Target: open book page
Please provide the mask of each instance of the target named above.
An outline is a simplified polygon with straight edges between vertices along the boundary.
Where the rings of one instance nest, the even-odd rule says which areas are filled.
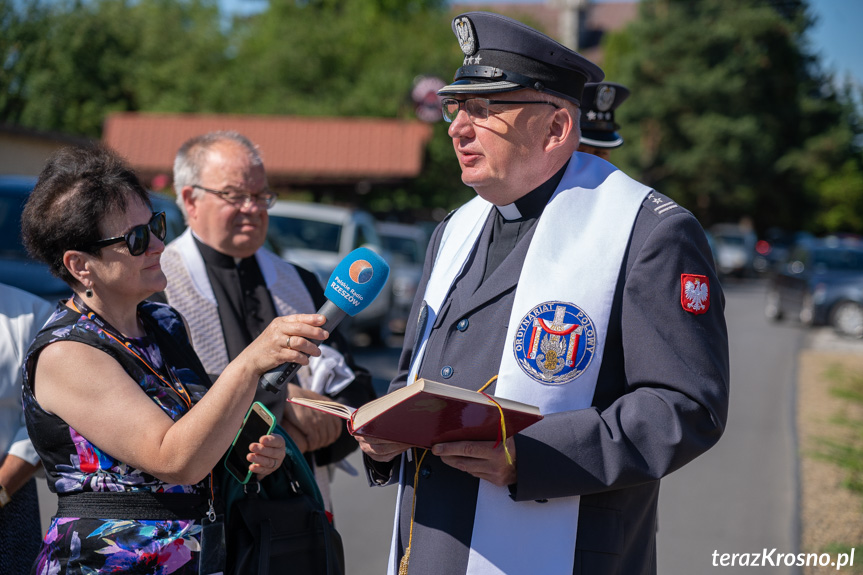
[[[466,440],[498,440],[504,432],[508,437],[543,418],[537,407],[420,378],[413,384],[399,389],[364,405],[355,410],[335,402],[296,398],[289,401],[347,419],[350,432],[355,435],[375,437],[425,447],[444,442]]]
[[[355,410],[352,408],[334,401],[320,400],[308,398],[293,398],[287,400],[291,403],[303,406],[334,415],[343,419],[349,419]]]

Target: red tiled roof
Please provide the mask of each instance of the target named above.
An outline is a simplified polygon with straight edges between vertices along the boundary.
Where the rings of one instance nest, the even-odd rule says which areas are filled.
[[[171,173],[176,150],[190,137],[216,130],[235,130],[246,136],[259,147],[270,179],[287,183],[340,182],[363,180],[384,181],[415,177],[421,170],[425,147],[432,134],[431,126],[420,122],[375,118],[325,118],[278,116],[157,114],[152,113],[120,113],[109,115],[104,125],[103,142],[124,156],[140,174]]]

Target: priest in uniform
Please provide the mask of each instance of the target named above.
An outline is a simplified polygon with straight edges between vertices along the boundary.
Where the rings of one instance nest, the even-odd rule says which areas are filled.
[[[657,503],[661,478],[698,457],[718,441],[726,424],[729,387],[728,347],[723,297],[704,232],[692,214],[669,198],[633,180],[598,157],[577,152],[583,85],[603,81],[601,69],[571,50],[516,20],[485,11],[458,15],[451,24],[465,58],[452,83],[438,91],[464,181],[478,196],[449,215],[433,233],[393,389],[426,378],[539,406],[545,418],[504,442],[457,442],[438,444],[429,450],[368,438],[359,438],[371,484],[399,484],[388,572],[427,575],[470,573],[628,575],[656,574]]]

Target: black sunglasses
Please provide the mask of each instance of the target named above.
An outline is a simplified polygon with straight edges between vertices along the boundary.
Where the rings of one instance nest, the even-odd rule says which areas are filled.
[[[134,227],[124,235],[100,240],[88,246],[88,248],[99,249],[106,246],[125,241],[130,254],[134,256],[140,255],[146,252],[150,243],[151,233],[163,242],[166,236],[166,217],[164,212],[159,212],[154,214],[147,224],[139,225]]]

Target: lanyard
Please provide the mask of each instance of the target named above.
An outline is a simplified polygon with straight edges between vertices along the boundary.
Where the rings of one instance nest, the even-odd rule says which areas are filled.
[[[169,386],[178,396],[190,411],[192,405],[191,397],[185,387],[168,364],[165,362],[165,369],[171,378],[170,382],[155,369],[153,365],[138,353],[132,346],[117,330],[79,299],[77,294],[68,302],[75,311],[82,314],[102,328],[104,333],[121,345],[136,358],[165,384]],[[212,471],[208,476],[210,492],[209,510],[207,516],[212,523],[216,518],[214,507],[214,485]],[[111,332],[116,332],[119,336]]]
[[[190,395],[183,384],[176,376],[173,370],[166,363],[165,368],[172,380],[169,381],[153,367],[153,365],[138,353],[136,352],[131,343],[120,337],[124,337],[112,326],[78,299],[76,294],[70,302],[74,310],[84,315],[103,329],[104,333],[121,345],[136,358],[165,384],[169,386],[177,394],[188,409],[191,409],[192,403]],[[114,332],[121,336],[117,337]]]

